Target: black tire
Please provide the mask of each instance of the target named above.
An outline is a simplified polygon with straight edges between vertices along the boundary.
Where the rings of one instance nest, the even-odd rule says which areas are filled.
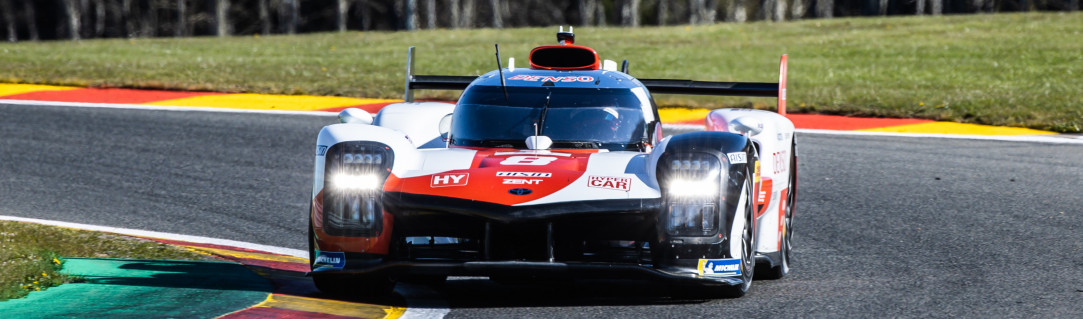
[[[311,216],[312,212],[312,205],[310,202],[310,208],[308,212],[309,219],[307,232],[308,234],[308,246],[309,266],[311,267],[314,261],[315,255],[316,246],[314,236],[314,227]]]
[[[780,259],[778,265],[766,270],[762,275],[763,279],[778,279],[782,278],[789,273],[792,253],[792,246],[793,226],[792,222],[797,190],[796,177],[796,144],[791,145],[788,190],[784,218],[784,230],[782,236],[780,247]]]
[[[313,274],[312,279],[317,289],[326,294],[337,296],[352,297],[359,297],[369,299],[384,299],[391,296],[394,290],[395,282],[386,276],[373,276],[351,275],[329,274]]]
[[[755,198],[751,181],[753,177],[750,173],[746,181],[746,188],[747,190],[743,196],[747,197],[744,212],[746,221],[742,233],[742,251],[740,256],[741,260],[741,278],[743,282],[741,285],[729,287],[722,292],[724,297],[736,298],[743,296],[749,291],[755,272],[755,221],[754,216]]]

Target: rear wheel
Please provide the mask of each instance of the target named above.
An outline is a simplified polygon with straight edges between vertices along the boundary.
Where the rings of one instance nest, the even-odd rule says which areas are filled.
[[[782,237],[780,243],[780,259],[778,265],[769,269],[764,275],[764,279],[778,279],[784,277],[790,271],[790,260],[792,253],[792,244],[793,228],[792,221],[797,189],[796,170],[796,144],[791,145],[790,159],[790,163],[786,203],[784,209]]]

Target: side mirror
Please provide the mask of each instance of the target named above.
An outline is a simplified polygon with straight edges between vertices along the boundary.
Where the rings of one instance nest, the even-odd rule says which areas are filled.
[[[549,149],[552,145],[552,140],[547,136],[542,136],[534,135],[526,138],[525,143],[528,149],[533,150],[545,150]]]
[[[360,124],[371,125],[374,121],[372,115],[368,112],[360,109],[354,108],[348,108],[341,111],[338,115],[338,117],[341,123]]]
[[[444,116],[439,122],[438,126],[438,130],[442,139],[446,142],[449,138],[449,135],[451,127],[452,115],[453,114],[449,113]]]

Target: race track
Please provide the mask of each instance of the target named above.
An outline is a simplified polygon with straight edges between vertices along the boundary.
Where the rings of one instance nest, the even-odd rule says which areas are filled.
[[[783,280],[754,282],[751,294],[739,299],[717,300],[673,299],[656,286],[627,282],[550,283],[527,285],[507,285],[461,277],[435,289],[452,309],[447,317],[829,317],[1083,317],[1083,195],[1083,146],[1076,144],[1043,144],[981,140],[800,134],[800,181],[796,225],[794,273]],[[305,223],[315,136],[321,126],[334,122],[334,117],[0,105],[0,214],[221,238],[305,250]]]

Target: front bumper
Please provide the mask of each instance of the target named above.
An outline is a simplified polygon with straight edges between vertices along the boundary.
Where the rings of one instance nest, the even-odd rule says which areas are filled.
[[[573,279],[629,279],[650,280],[679,285],[683,284],[703,286],[740,286],[744,281],[739,277],[709,276],[699,275],[696,269],[677,268],[673,267],[661,269],[645,265],[597,263],[582,263],[515,261],[478,261],[449,263],[445,262],[421,262],[393,261],[374,264],[364,268],[340,269],[316,269],[308,274],[365,275],[388,276],[395,278],[425,275],[470,276],[536,276],[545,277],[550,276]]]

